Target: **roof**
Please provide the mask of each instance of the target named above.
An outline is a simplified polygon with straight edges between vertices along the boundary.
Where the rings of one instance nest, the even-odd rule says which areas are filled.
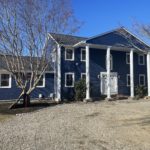
[[[124,28],[122,27],[120,28],[118,28],[109,32],[104,33],[90,38],[86,40],[86,43],[96,44],[105,45],[113,46],[118,47],[135,48],[144,50],[145,49],[149,49],[150,47],[140,39],[136,36]]]
[[[73,45],[84,40],[88,39],[89,38],[76,36],[63,34],[50,33],[50,34],[55,41],[60,44],[69,45]]]
[[[145,50],[150,49],[150,46],[149,46],[136,36],[132,34],[132,33],[125,29],[126,28],[120,27],[122,28],[118,28],[111,31],[88,38],[86,37],[81,37],[69,35],[62,34],[50,33],[50,36],[59,44],[70,45],[74,45],[81,42],[82,41],[86,43],[93,44],[105,45],[119,47],[134,48],[142,50]]]
[[[30,71],[31,69],[29,64],[30,60],[30,57],[28,56],[22,56],[22,58],[21,59],[24,64],[25,70]],[[7,70],[7,66],[6,61],[4,55],[0,54],[0,70]],[[14,60],[17,66],[18,60],[17,62],[17,57],[15,60],[14,58],[16,57],[12,56],[12,57],[9,55],[5,56],[7,57],[9,63],[10,62]],[[49,64],[47,68],[46,67],[46,71],[48,71],[53,72],[54,70],[52,66],[52,64]],[[37,57],[33,57],[32,59],[33,61],[33,65],[35,65],[36,70],[37,68]],[[38,68],[40,71],[40,65],[39,63]]]

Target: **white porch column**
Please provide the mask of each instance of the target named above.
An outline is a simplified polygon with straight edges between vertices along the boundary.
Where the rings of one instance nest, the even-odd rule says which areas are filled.
[[[150,52],[148,52],[147,55],[147,82],[148,92],[148,96],[150,96]]]
[[[106,54],[106,58],[107,64],[106,62],[107,66],[106,69],[107,67],[107,98],[108,100],[111,99],[111,95],[110,82],[110,48],[112,47],[108,47],[107,50]]]
[[[57,74],[56,76],[57,82],[56,96],[56,100],[58,103],[61,99],[61,49],[60,45],[57,45]]]
[[[130,97],[133,98],[134,96],[134,62],[133,49],[131,49],[130,52]]]
[[[86,45],[86,99],[89,100],[90,98],[90,76],[89,63],[89,45]]]

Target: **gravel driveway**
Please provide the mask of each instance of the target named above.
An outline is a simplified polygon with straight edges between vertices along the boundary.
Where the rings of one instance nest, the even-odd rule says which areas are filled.
[[[52,107],[46,108],[36,112],[25,114],[17,115],[11,119],[7,121],[0,123],[0,150],[150,150],[150,101],[135,101],[129,102],[121,101],[119,102],[107,102],[81,103],[63,104]]]

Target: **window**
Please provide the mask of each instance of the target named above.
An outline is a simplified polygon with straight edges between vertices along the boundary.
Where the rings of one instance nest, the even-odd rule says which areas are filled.
[[[9,74],[0,74],[0,88],[11,88],[11,75]]]
[[[131,75],[127,74],[127,86],[130,86],[130,76]]]
[[[139,85],[144,86],[145,86],[145,75],[144,74],[140,74],[139,77]]]
[[[37,87],[45,87],[45,75],[46,74],[42,75],[37,85]],[[38,76],[39,78],[39,75]]]
[[[65,73],[65,87],[74,87],[74,73]]]
[[[65,60],[68,60],[73,61],[74,59],[74,49],[65,49]]]
[[[81,73],[81,79],[85,79],[86,81],[86,73]]]
[[[113,70],[113,58],[111,54],[110,57],[110,70]],[[106,70],[107,68],[107,56],[106,58]]]
[[[81,61],[85,61],[86,59],[86,53],[85,49],[81,49]]]
[[[138,64],[140,65],[144,65],[145,63],[144,55],[140,55],[142,54],[138,55]]]
[[[128,53],[126,53],[126,64],[130,64],[130,54]]]

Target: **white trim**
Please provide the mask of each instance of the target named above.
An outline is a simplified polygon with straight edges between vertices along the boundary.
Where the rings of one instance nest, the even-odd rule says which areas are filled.
[[[139,74],[139,85],[141,86],[145,86],[145,74]],[[144,83],[144,85],[142,85],[140,84],[141,78],[142,77],[143,77]]]
[[[130,64],[130,53],[126,53],[126,64]],[[129,57],[129,61],[128,63],[128,59]]]
[[[89,45],[86,45],[86,65],[85,63],[86,69],[86,98],[87,100],[90,99],[90,64],[89,51],[90,47],[89,49]]]
[[[80,60],[85,62],[86,60],[86,49],[85,48],[81,48],[81,51],[80,58],[81,56]],[[82,59],[82,52],[85,51],[85,60]]]
[[[113,57],[111,53],[110,55],[110,69],[112,72],[113,68]],[[107,68],[107,58],[106,56],[105,62],[106,70]]]
[[[134,53],[133,49],[131,49],[130,54],[130,95],[132,99],[134,96]]]
[[[54,40],[57,45],[59,45],[59,44],[55,39],[49,32],[48,34],[52,40]]]
[[[1,73],[0,76],[0,88],[11,88],[12,86],[12,77],[10,73]],[[2,74],[6,74],[9,75],[9,85],[7,86],[1,86],[1,76]]]
[[[110,73],[111,69],[110,66],[111,68],[110,63],[110,51],[111,47],[107,47],[106,56],[107,60],[106,58],[107,62],[107,99],[111,99],[111,93],[110,80]]]
[[[126,86],[129,87],[130,87],[130,83],[129,80],[130,82],[130,74],[127,74],[126,77]],[[129,84],[127,83],[129,82]]]
[[[57,75],[56,76],[57,80],[57,84],[56,97],[56,101],[61,101],[61,46],[59,45],[57,45]]]
[[[43,76],[43,85],[38,85],[35,87],[40,88],[44,88],[45,86],[45,73],[41,76]]]
[[[147,82],[148,92],[148,96],[150,96],[150,52],[148,53],[147,54]]]
[[[86,78],[86,73],[81,73],[81,79],[83,79],[83,75],[85,75]]]
[[[65,48],[65,60],[68,61],[74,61],[74,48]],[[72,58],[70,59],[67,58],[67,50],[72,50]]]
[[[138,54],[138,64],[141,65],[145,65],[145,55],[143,54]],[[140,58],[142,57],[143,61],[143,63],[140,62]]]
[[[70,88],[74,87],[75,77],[75,76],[74,72],[66,72],[65,75],[65,87],[70,87]],[[73,78],[72,85],[70,86],[66,85],[67,81],[66,83],[67,77],[67,75],[72,75],[72,80]]]

